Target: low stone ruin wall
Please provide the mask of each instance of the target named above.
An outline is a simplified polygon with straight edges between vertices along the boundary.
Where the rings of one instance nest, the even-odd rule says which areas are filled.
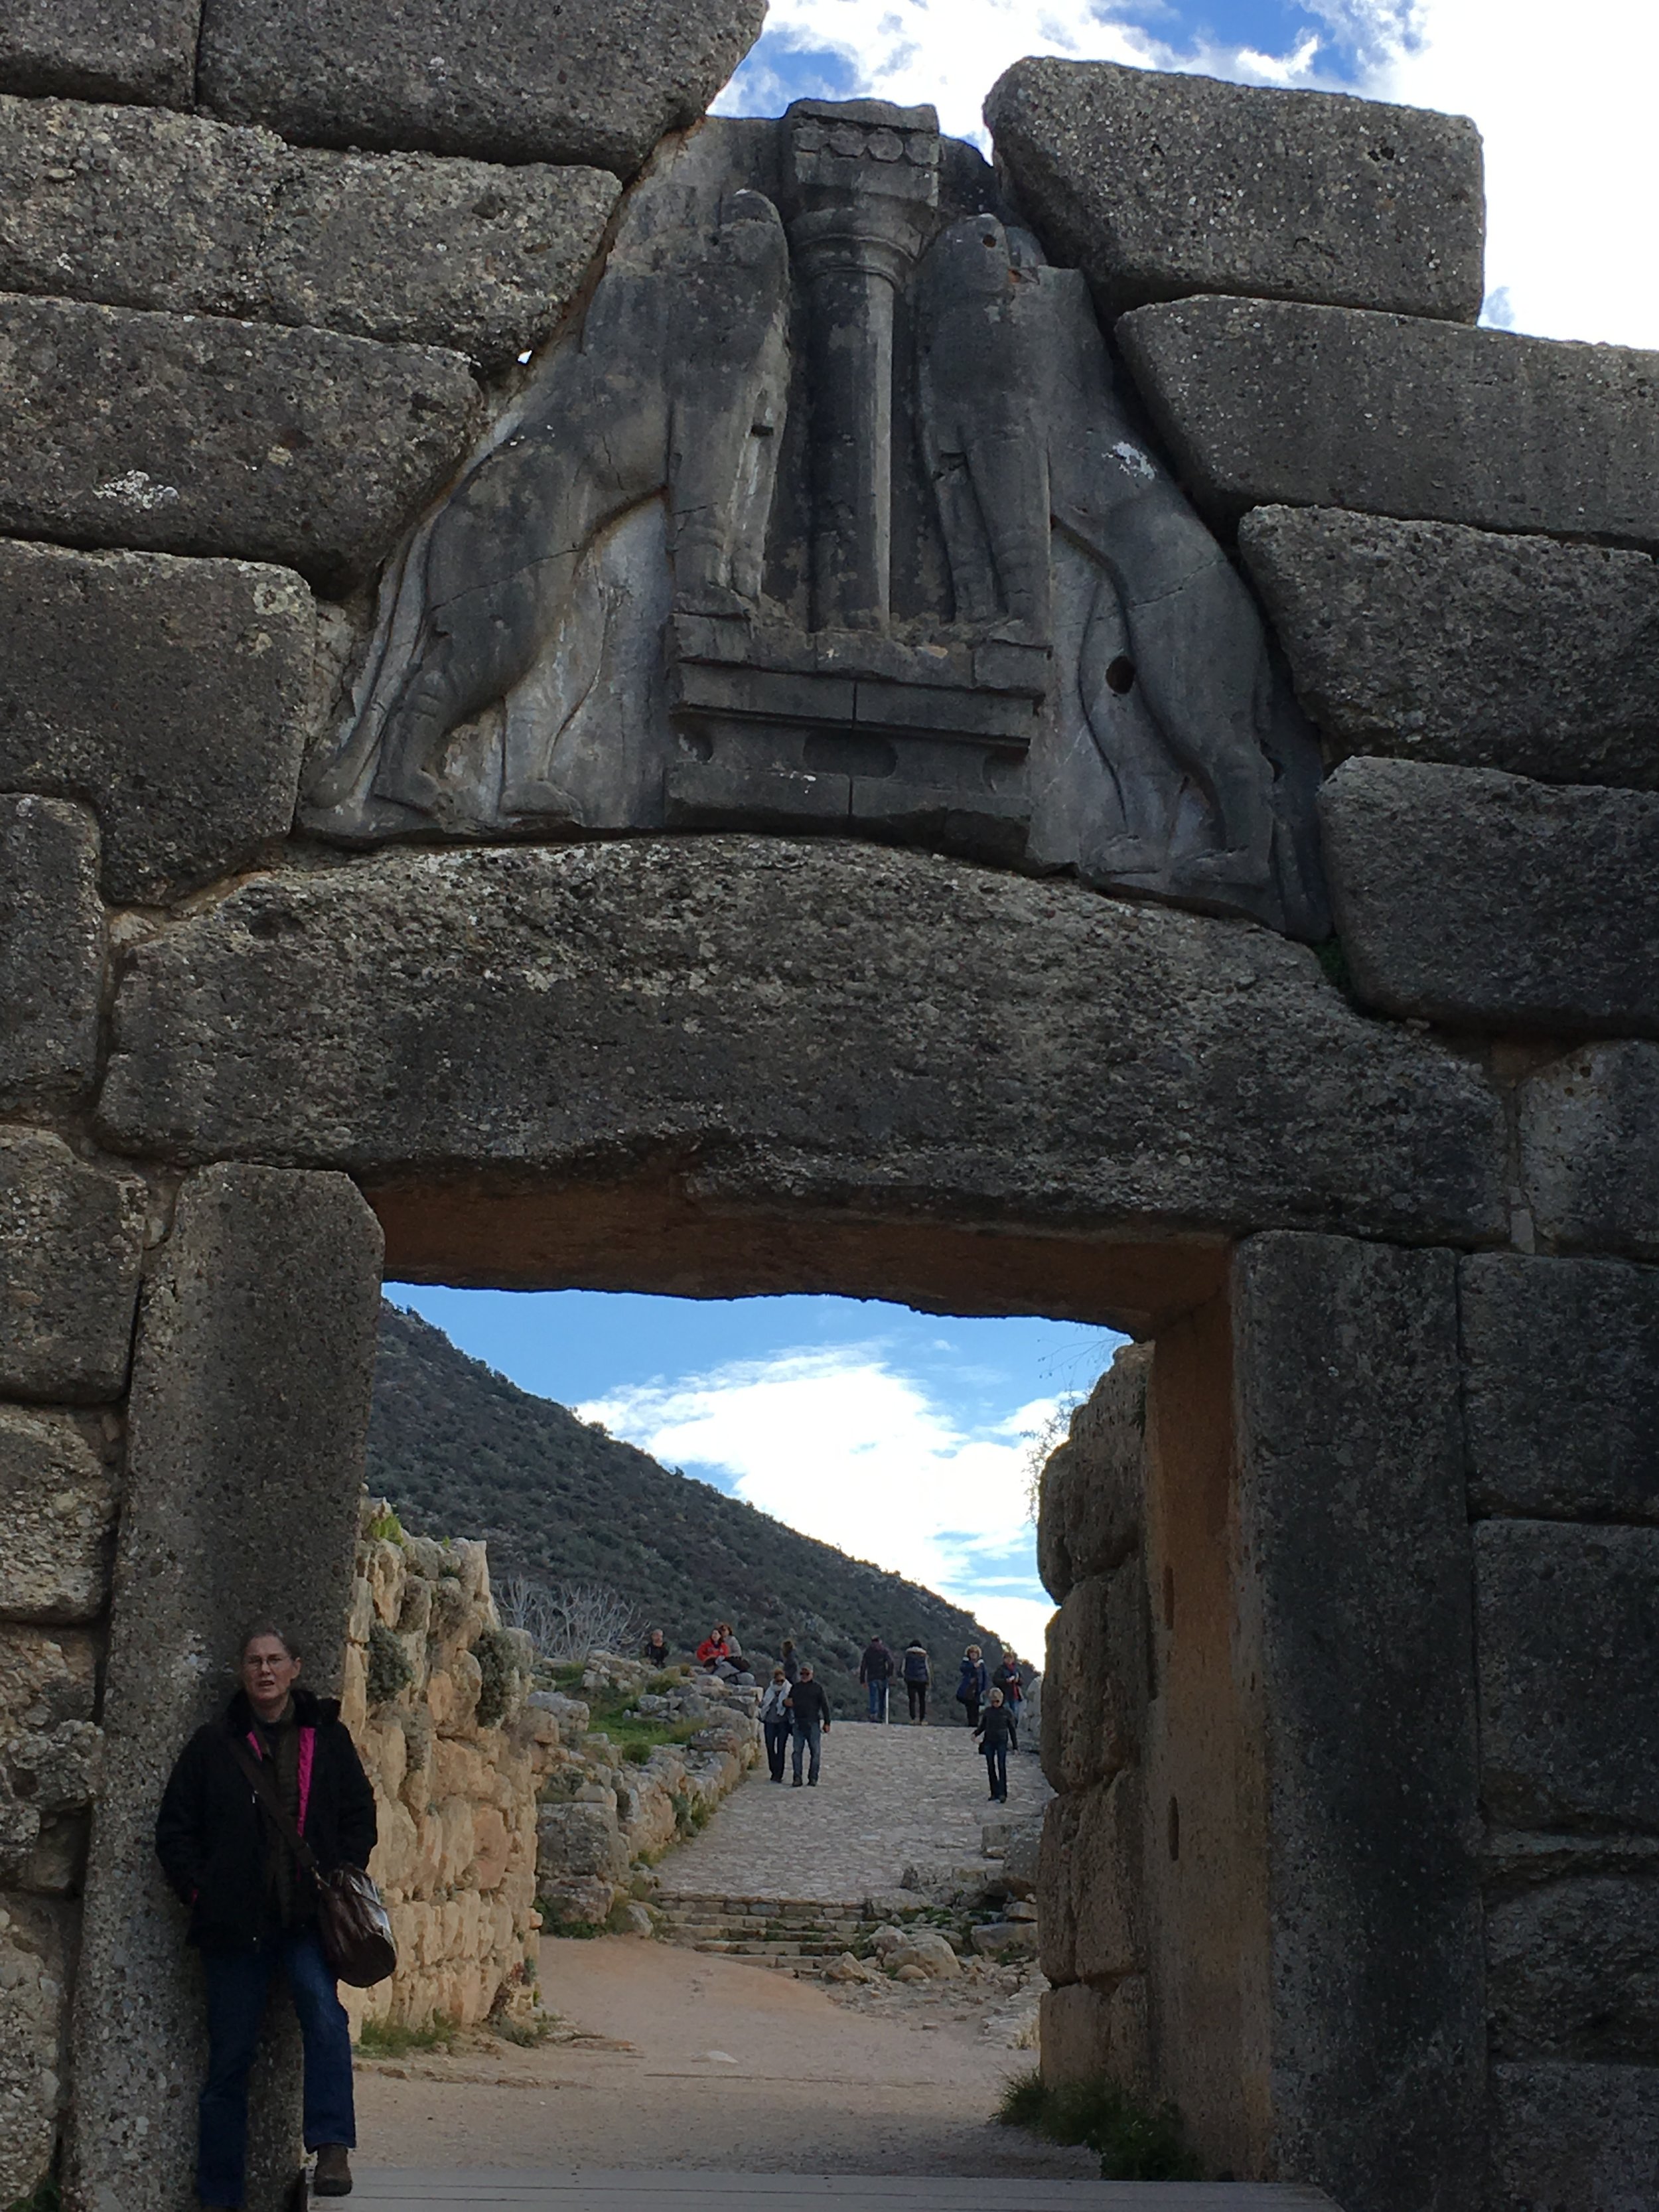
[[[598,1651],[590,1656],[581,1687],[590,1694],[620,1692],[632,1698],[631,1711],[675,1730],[695,1729],[684,1744],[658,1744],[641,1760],[629,1757],[601,1730],[589,1729],[590,1706],[584,1699],[555,1692],[533,1692],[530,1706],[557,1725],[557,1747],[550,1752],[538,1823],[540,1902],[549,1928],[599,1926],[616,1911],[637,1908],[631,1924],[646,1933],[652,1923],[641,1903],[654,1886],[649,1870],[675,1843],[696,1831],[759,1759],[758,1690],[698,1673],[668,1682],[636,1662]]]
[[[527,1703],[532,1654],[527,1637],[501,1626],[491,1596],[484,1544],[403,1535],[384,1500],[368,1500],[363,1509],[343,1680],[343,1711],[374,1790],[380,1838],[370,1865],[388,1905],[400,1961],[394,1978],[372,1990],[344,1992],[355,2031],[367,2020],[423,2026],[439,2016],[465,2026],[532,2001],[534,1977],[537,1793],[559,1744],[556,1722]]]

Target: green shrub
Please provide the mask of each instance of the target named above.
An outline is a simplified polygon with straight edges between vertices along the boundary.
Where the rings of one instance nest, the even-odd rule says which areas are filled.
[[[512,1656],[513,1647],[506,1632],[491,1629],[481,1635],[473,1647],[473,1656],[480,1666],[483,1680],[477,1707],[477,1718],[479,1727],[493,1727],[501,1720],[510,1703],[516,1676]]]
[[[363,2022],[355,2047],[362,2057],[373,2058],[397,2058],[418,2051],[447,2051],[458,2031],[457,2022],[443,2015],[437,2015],[428,2024],[419,2027],[369,2020]]]
[[[378,1620],[370,1628],[368,1649],[366,1698],[370,1706],[384,1703],[395,1697],[413,1680],[413,1669],[400,1638]]]
[[[397,1512],[389,1508],[370,1522],[364,1533],[368,1539],[389,1540],[400,1546],[406,1544],[405,1535]]]
[[[1103,2179],[1176,2180],[1201,2179],[1199,2165],[1186,2146],[1181,2115],[1172,2103],[1149,2109],[1115,2084],[1101,2080],[1045,2086],[1038,2071],[1032,2068],[1010,2080],[997,2114],[1003,2124],[1019,2125],[1058,2143],[1085,2146],[1099,2154]]]

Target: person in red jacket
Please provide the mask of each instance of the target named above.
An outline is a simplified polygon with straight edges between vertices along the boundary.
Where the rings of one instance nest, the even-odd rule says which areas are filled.
[[[201,1950],[206,1990],[209,2059],[198,2103],[198,2192],[206,2212],[232,2212],[244,2203],[248,2090],[270,1982],[279,1969],[299,2019],[304,2052],[304,2141],[318,2157],[313,2188],[319,2197],[350,2192],[349,2150],[356,2142],[349,2027],[318,1935],[315,1886],[257,1795],[241,1758],[268,1761],[279,1799],[325,1872],[340,1865],[366,1866],[377,1838],[374,1795],[336,1702],[297,1687],[301,1654],[290,1633],[263,1621],[248,1629],[240,1644],[240,1687],[222,1716],[198,1730],[178,1759],[163,1795],[155,1825],[155,1849],[167,1879],[189,1911],[188,1940]]]
[[[730,1650],[726,1624],[719,1624],[696,1650],[696,1662],[709,1671],[715,1671],[721,1662],[729,1660]]]

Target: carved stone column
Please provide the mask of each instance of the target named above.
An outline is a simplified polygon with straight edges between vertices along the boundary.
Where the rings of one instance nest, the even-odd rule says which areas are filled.
[[[928,232],[938,202],[939,144],[935,111],[862,101],[835,104],[798,102],[788,111],[785,176],[791,248],[809,294],[812,372],[813,623],[817,629],[885,629],[890,605],[892,449],[892,352],[895,300]]]

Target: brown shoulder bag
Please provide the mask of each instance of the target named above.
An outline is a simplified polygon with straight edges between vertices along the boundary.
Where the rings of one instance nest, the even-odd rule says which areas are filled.
[[[387,1912],[373,1879],[362,1869],[345,1865],[324,1872],[310,1846],[281,1803],[270,1771],[233,1736],[231,1748],[281,1835],[293,1848],[301,1869],[312,1879],[317,1891],[319,1936],[325,1960],[337,1979],[355,1987],[370,1988],[395,1972],[397,1956]]]

